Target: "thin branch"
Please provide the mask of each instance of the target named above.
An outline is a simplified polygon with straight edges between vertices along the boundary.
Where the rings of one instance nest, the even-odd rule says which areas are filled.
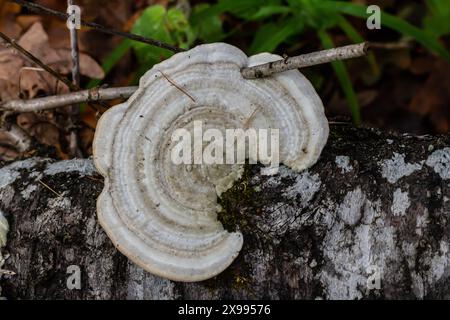
[[[73,21],[72,27],[69,28],[70,38],[71,51],[72,71],[72,81],[75,86],[80,86],[80,63],[79,54],[78,37],[78,33],[75,24],[77,17],[75,16],[76,12],[71,13],[71,18]],[[69,126],[68,124],[69,132],[69,155],[72,157],[82,157],[82,153],[78,146],[78,140],[76,124],[75,126],[73,122],[77,122],[79,113],[79,104],[75,104],[70,107]],[[75,4],[75,0],[67,0],[68,9]]]
[[[11,276],[15,276],[16,274],[15,272],[10,270],[0,269],[0,276],[3,275]]]
[[[129,97],[136,91],[138,87],[121,87],[117,88],[97,88],[60,95],[28,100],[13,100],[0,104],[0,110],[8,112],[33,112],[51,109],[78,103],[88,102],[99,102],[120,98],[125,99]],[[369,46],[369,43],[362,43],[357,45],[353,45],[321,51],[289,58],[273,62],[242,69],[243,78],[257,78],[266,77],[278,72],[326,63],[338,60],[348,59],[362,56],[366,54]],[[46,70],[49,68],[25,50],[19,46],[12,40],[0,33],[4,36],[6,41],[28,56],[34,57],[36,63]],[[191,98],[195,103],[195,99],[177,85],[161,71],[161,73],[169,82]],[[78,85],[74,88],[79,90]],[[75,85],[69,84],[73,87]]]
[[[19,113],[26,112],[34,112],[52,109],[69,105],[86,102],[95,102],[120,98],[124,99],[128,98],[136,91],[138,87],[120,87],[116,88],[95,88],[87,90],[79,91],[66,94],[26,100],[13,100],[0,104],[0,111],[10,111]]]
[[[196,101],[188,92],[178,85],[164,73],[162,71],[158,70],[168,82],[180,91],[187,96],[195,103]]]
[[[332,62],[334,61],[360,57],[366,55],[370,44],[364,43],[326,50],[311,53],[288,58],[264,64],[251,67],[243,68],[242,73],[243,77],[247,79],[251,79],[267,77],[275,73],[322,64]]]
[[[175,52],[180,52],[185,50],[178,47],[153,39],[117,30],[108,28],[102,25],[95,23],[81,20],[81,25],[91,28],[100,32],[106,33],[111,35],[115,35],[127,38],[133,40],[141,42],[154,46],[166,49]],[[32,11],[39,13],[43,13],[54,16],[62,20],[66,21],[69,17],[69,15],[65,13],[45,7],[41,5],[22,0],[8,0],[20,5]]]
[[[0,110],[16,112],[32,112],[52,109],[77,103],[88,102],[93,102],[121,98],[125,99],[132,95],[137,89],[137,87],[120,87],[118,88],[111,88],[105,89],[101,88],[97,88],[60,95],[28,100],[13,100],[0,104]],[[362,44],[332,49],[303,55],[243,69],[242,72],[244,78],[258,78],[265,77],[277,72],[329,62],[341,59],[347,59],[351,57],[358,57],[364,55],[367,51],[368,43],[362,43]],[[171,84],[180,89],[194,101],[196,100],[169,79],[165,74],[160,71],[162,74]]]
[[[59,197],[63,197],[61,196],[63,195],[57,192],[47,184],[41,180],[38,180],[38,182],[53,193]]]
[[[74,85],[79,86],[80,84],[80,66],[79,53],[78,38],[77,29],[74,27],[69,29],[70,31],[71,56],[72,60],[72,81]],[[68,0],[67,2],[69,7],[70,6],[74,5],[74,0]],[[74,20],[77,18],[73,17],[71,18]]]
[[[393,42],[371,42],[370,44],[370,48],[373,49],[396,50],[408,49],[412,47],[410,42],[406,40],[401,40],[403,41]]]

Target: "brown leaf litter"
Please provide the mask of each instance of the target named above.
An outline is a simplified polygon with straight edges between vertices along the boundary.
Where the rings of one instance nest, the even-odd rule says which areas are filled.
[[[16,99],[32,99],[37,97],[67,93],[69,90],[65,85],[43,70],[38,68],[16,51],[10,48],[3,47],[0,51],[0,101],[6,101]],[[55,147],[60,157],[68,158],[65,148],[67,141],[68,130],[73,129],[67,127],[74,121],[70,121],[71,113],[69,107],[56,110],[37,113],[27,113],[18,115],[16,119],[18,126],[40,143]],[[17,43],[56,71],[64,75],[69,75],[71,71],[71,56],[70,49],[66,47],[52,47],[49,42],[49,38],[40,21],[33,23],[29,29],[22,35]],[[86,77],[100,79],[104,78],[104,73],[100,65],[87,54],[80,53],[80,73]],[[9,147],[14,150],[3,150],[11,157],[15,151],[18,155],[22,155],[6,139],[2,140],[0,135],[0,145],[4,149]]]

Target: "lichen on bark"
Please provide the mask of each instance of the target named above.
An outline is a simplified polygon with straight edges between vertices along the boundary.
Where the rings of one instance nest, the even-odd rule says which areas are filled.
[[[39,159],[25,160],[0,169],[0,207],[11,226],[5,253],[10,253],[4,268],[16,272],[16,276],[4,276],[0,281],[3,295],[10,299],[25,298],[108,299],[169,299],[182,298],[193,299],[246,298],[299,299],[450,298],[450,183],[444,172],[448,162],[445,151],[450,144],[449,136],[429,137],[416,137],[383,133],[373,130],[340,126],[333,129],[329,142],[316,166],[302,173],[294,173],[282,165],[279,176],[260,176],[260,166],[247,166],[242,178],[220,198],[223,210],[218,217],[228,230],[241,230],[244,236],[244,246],[238,258],[225,272],[210,280],[197,283],[179,283],[159,278],[145,272],[117,251],[97,223],[94,203],[103,186],[102,180],[91,168],[91,160],[61,162]],[[383,163],[394,158],[396,154],[402,155],[405,164],[421,164],[420,168],[391,182],[383,174]],[[74,264],[80,266],[82,273],[82,290],[68,290],[66,286],[66,268]],[[342,162],[335,158],[346,156],[346,168],[351,166],[352,170],[342,170]],[[61,197],[44,187],[39,180],[52,187]],[[409,206],[398,205],[407,197]],[[51,174],[49,167],[59,169]],[[378,274],[380,287],[375,280]]]

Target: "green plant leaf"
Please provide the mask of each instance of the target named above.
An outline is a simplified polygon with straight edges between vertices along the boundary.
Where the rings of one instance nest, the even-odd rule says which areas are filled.
[[[360,125],[361,121],[361,117],[359,104],[348,72],[344,62],[340,61],[332,62],[332,66],[336,74],[337,78],[344,93],[346,97],[352,116],[353,120],[356,125]],[[318,33],[321,42],[325,49],[330,49],[335,47],[333,41],[329,35],[325,30],[320,30]]]
[[[196,33],[199,39],[205,42],[216,42],[222,40],[225,36],[222,27],[222,22],[219,15],[211,15],[202,20],[196,21],[191,20],[191,25],[193,29]],[[192,13],[193,15],[198,14],[210,8],[210,4],[203,3],[198,5],[193,8]]]
[[[230,3],[229,8],[227,11],[243,19],[251,20],[254,15],[257,8],[270,7],[277,6],[281,5],[281,0],[249,0],[241,1],[243,0],[238,1],[234,0],[221,0],[218,2],[223,2]]]
[[[358,32],[349,21],[342,16],[340,16],[339,23],[338,21],[339,26],[351,40],[355,43],[360,43],[365,42],[365,40]],[[367,59],[372,69],[373,73],[376,77],[378,77],[380,73],[380,69],[376,60],[375,56],[373,52],[369,52],[367,56]]]
[[[288,20],[284,20],[282,23],[278,24],[271,23],[263,25],[257,32],[251,45],[250,49],[250,53],[253,54],[261,52],[272,52],[283,42],[288,38],[302,31],[303,27],[296,18],[292,18]]]
[[[166,10],[162,5],[155,5],[147,8],[135,23],[132,29],[133,33],[143,36],[159,40],[173,45],[177,45],[183,48],[188,48],[195,40],[195,34],[185,16],[179,9],[173,8]],[[154,64],[171,56],[173,53],[168,50],[133,41],[132,46],[140,64],[150,67]]]
[[[286,14],[291,13],[293,12],[292,8],[291,8],[287,6],[277,6],[273,5],[271,6],[264,6],[259,8],[249,19],[250,20],[260,20],[274,15],[281,14]]]
[[[426,2],[428,9],[428,13],[424,20],[424,27],[427,32],[434,37],[437,38],[441,37],[441,36],[450,34],[450,6],[448,0],[428,0]]]
[[[402,19],[387,13],[383,12],[381,14],[381,23],[385,26],[414,39],[433,52],[450,62],[450,53],[436,39],[432,37],[426,32],[416,27]],[[346,14],[367,19],[370,15],[366,12],[367,8],[366,6],[340,1],[327,1],[322,1],[317,5],[324,9],[322,10],[337,11]]]
[[[196,39],[196,35],[185,16],[179,9],[173,8],[166,10],[162,5],[155,5],[147,8],[137,20],[133,26],[132,31],[135,34],[151,38],[184,48],[188,48]],[[119,62],[129,49],[134,49],[139,63],[139,68],[137,75],[141,75],[154,64],[164,59],[169,57],[173,54],[171,51],[128,39],[124,39],[104,60],[101,67],[107,75],[115,65]],[[88,89],[100,85],[100,80],[91,80],[88,84]]]
[[[287,0],[290,5],[295,11],[299,20],[304,21],[304,24],[316,30],[321,29],[325,29],[333,27],[338,23],[339,15],[336,11],[330,10],[322,10],[320,6],[319,6],[322,0]]]
[[[165,23],[167,29],[175,44],[182,48],[187,49],[193,44],[196,38],[195,33],[192,29],[188,20],[184,14],[180,9],[176,8],[170,8],[167,12]]]
[[[160,5],[155,5],[146,9],[141,16],[135,23],[132,29],[132,32],[139,35],[153,38],[171,44],[175,44],[171,37],[165,24],[166,9]],[[140,64],[153,64],[162,59],[167,58],[173,54],[168,50],[149,46],[146,44],[134,41],[132,45]]]
[[[217,4],[213,5],[209,8],[201,12],[195,13],[191,16],[191,20],[193,23],[197,23],[202,20],[206,19],[211,16],[219,15],[225,12],[229,12],[236,16],[241,18],[247,20],[251,19],[254,14],[255,16],[255,8],[260,8],[266,6],[277,6],[281,5],[282,0],[219,0]]]

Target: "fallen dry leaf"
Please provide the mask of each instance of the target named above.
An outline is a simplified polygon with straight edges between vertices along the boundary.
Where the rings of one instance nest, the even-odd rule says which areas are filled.
[[[44,61],[58,71],[63,74],[69,74],[71,71],[71,64],[66,63],[71,60],[71,50],[64,48],[60,49],[56,49],[50,52],[44,59]],[[103,70],[99,64],[92,58],[88,55],[80,53],[80,73],[85,76],[95,79],[103,79],[105,75]]]
[[[65,85],[44,70],[34,65],[15,50],[3,47],[0,51],[0,101],[6,101],[19,98],[30,99],[41,96],[61,94],[69,91]],[[74,127],[72,117],[72,110],[69,106],[57,110],[37,114],[33,113],[19,114],[16,119],[17,124],[30,136],[35,138],[38,142],[57,148],[58,156],[64,159],[68,158],[67,146],[69,142],[70,129]],[[18,42],[24,49],[30,52],[56,71],[61,74],[69,76],[72,66],[70,49],[66,47],[52,47],[49,42],[49,38],[40,21],[36,22],[32,18],[22,21],[22,24],[32,23],[31,27],[22,35]],[[80,53],[80,74],[92,78],[100,79],[104,77],[104,72],[98,63],[88,55]],[[0,135],[0,145],[3,147],[0,152],[4,154],[3,159],[8,159],[21,154],[8,147],[8,138]],[[66,29],[66,37],[70,37]]]
[[[59,125],[58,121],[61,120],[54,116],[54,113],[50,112],[39,113],[41,114],[31,113],[25,113],[18,115],[16,121],[19,127],[24,130],[27,134],[36,139],[39,143],[55,147],[57,151],[58,156],[63,159],[68,159],[69,157],[67,153],[64,149],[61,144],[63,128]],[[62,119],[61,124],[64,124],[64,119]]]
[[[37,15],[21,15],[16,17],[16,23],[24,30],[26,30],[30,28],[33,24],[42,20],[41,16]]]
[[[71,53],[69,48],[53,48],[49,46],[49,39],[47,34],[43,28],[41,23],[37,22],[31,26],[29,30],[23,35],[19,41],[19,44],[27,50],[34,54],[44,62],[62,74],[70,74],[71,70]],[[80,53],[80,74],[97,79],[101,79],[105,76],[103,70],[101,67],[96,61],[86,54]]]
[[[19,53],[11,49],[4,49],[0,51],[0,81],[0,100],[5,101],[21,97],[26,99],[30,99],[40,95],[50,95],[67,92],[67,88],[51,75],[33,65]],[[70,50],[66,48],[53,48],[49,46],[49,39],[40,22],[35,22],[27,31],[18,42],[23,48],[30,52],[59,73],[67,75],[71,73],[71,57]],[[104,77],[104,72],[98,63],[88,55],[80,53],[80,74],[93,78],[100,79]]]

